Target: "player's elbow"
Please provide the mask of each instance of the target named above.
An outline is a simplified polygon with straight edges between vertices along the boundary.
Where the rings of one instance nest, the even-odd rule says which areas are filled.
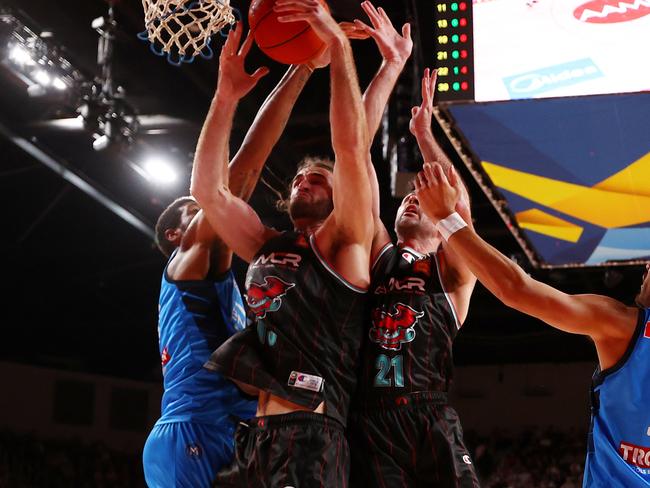
[[[193,180],[190,187],[190,193],[192,197],[196,200],[199,206],[203,207],[208,199],[208,194],[207,190],[204,185],[197,183]]]
[[[260,176],[261,170],[255,169],[250,169],[245,171],[231,171],[229,177],[229,183],[230,191],[233,195],[246,201],[249,199]]]
[[[219,204],[227,199],[229,192],[228,188],[219,188],[221,187],[214,188],[196,181],[192,181],[190,192],[192,196],[197,202],[201,208],[205,208],[209,206],[219,205]]]

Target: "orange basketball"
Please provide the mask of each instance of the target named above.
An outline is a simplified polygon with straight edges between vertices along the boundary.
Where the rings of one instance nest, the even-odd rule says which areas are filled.
[[[255,41],[259,48],[269,57],[281,63],[288,64],[302,64],[310,61],[320,54],[325,47],[324,42],[320,39],[307,22],[301,21],[286,23],[278,22],[276,13],[273,9],[276,0],[253,0],[249,9],[249,24],[254,36]],[[328,7],[324,0],[319,0],[326,8]]]

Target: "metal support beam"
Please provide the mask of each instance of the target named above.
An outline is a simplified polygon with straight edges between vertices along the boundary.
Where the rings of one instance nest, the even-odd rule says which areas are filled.
[[[119,204],[110,197],[97,188],[97,186],[85,177],[78,174],[70,167],[47,154],[34,143],[16,134],[2,123],[0,123],[0,133],[25,152],[46,166],[108,209],[131,225],[145,234],[151,239],[155,238],[154,229],[137,215]]]

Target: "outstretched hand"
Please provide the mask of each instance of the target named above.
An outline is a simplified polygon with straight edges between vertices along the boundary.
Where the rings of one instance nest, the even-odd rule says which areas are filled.
[[[238,21],[233,28],[229,32],[227,38],[222,48],[219,60],[219,75],[217,91],[220,95],[232,98],[238,100],[245,96],[269,70],[265,67],[261,67],[251,74],[246,73],[244,62],[253,42],[253,37],[250,31],[240,48],[239,47],[243,28]]]
[[[411,54],[413,43],[411,37],[411,27],[409,23],[405,23],[402,27],[402,34],[400,35],[394,27],[390,19],[382,7],[375,8],[370,1],[364,1],[361,6],[368,16],[371,22],[372,27],[357,19],[352,23],[344,23],[342,27],[347,36],[351,39],[364,39],[370,37],[374,39],[384,60],[388,62],[394,62],[403,65]]]
[[[454,212],[463,192],[462,184],[460,179],[453,166],[449,166],[447,174],[439,163],[425,163],[423,167],[422,171],[418,172],[415,182],[415,191],[420,207],[427,216],[435,223],[445,218]]]
[[[286,23],[298,21],[307,21],[322,41],[329,45],[337,39],[346,37],[343,32],[331,15],[329,11],[321,1],[317,0],[277,0],[273,8],[277,15],[277,20],[282,23]]]
[[[420,134],[424,134],[431,129],[431,125],[433,108],[433,99],[435,94],[435,90],[437,78],[437,70],[431,70],[426,67],[421,82],[421,91],[422,101],[420,105],[416,106],[411,109],[411,119],[409,125],[410,132],[415,136]]]
[[[354,22],[343,21],[339,23],[340,28],[342,29],[348,39],[363,40],[368,39],[370,36],[366,30],[360,27]]]

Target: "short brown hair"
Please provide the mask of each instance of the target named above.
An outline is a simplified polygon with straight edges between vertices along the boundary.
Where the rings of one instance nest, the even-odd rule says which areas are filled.
[[[155,228],[155,242],[160,251],[167,257],[171,255],[175,248],[175,247],[165,236],[165,232],[169,229],[176,229],[180,224],[181,215],[182,211],[182,207],[190,203],[197,203],[191,196],[185,196],[176,199],[162,212],[157,221]]]

